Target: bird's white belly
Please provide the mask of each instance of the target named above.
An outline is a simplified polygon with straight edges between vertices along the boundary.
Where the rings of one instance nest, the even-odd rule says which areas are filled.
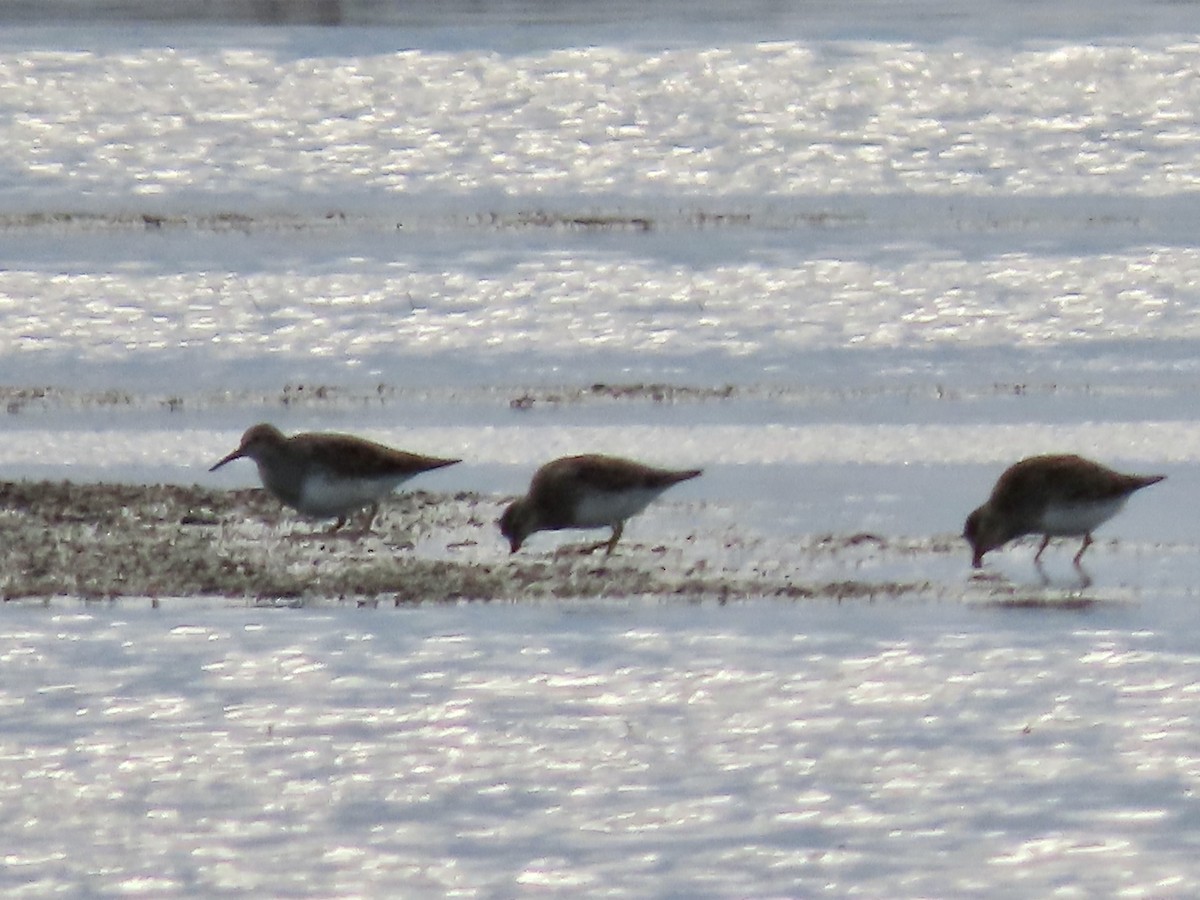
[[[1116,499],[1087,503],[1061,504],[1051,504],[1044,513],[1041,520],[1041,531],[1048,536],[1080,536],[1090,532],[1115,515],[1125,504],[1127,498],[1121,497]]]
[[[308,515],[316,517],[338,516],[364,507],[389,494],[402,479],[392,476],[377,478],[348,479],[317,475],[306,479],[297,509]]]
[[[623,521],[640,512],[662,492],[657,490],[642,489],[617,492],[590,493],[581,497],[577,504],[575,512],[576,526],[584,528],[609,526]]]

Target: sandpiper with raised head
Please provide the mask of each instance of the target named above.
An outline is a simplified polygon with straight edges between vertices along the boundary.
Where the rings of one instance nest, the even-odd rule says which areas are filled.
[[[403,451],[351,435],[332,433],[302,433],[288,437],[272,424],[262,423],[247,429],[237,448],[210,468],[215,471],[233,460],[246,457],[254,461],[264,488],[282,503],[311,518],[338,518],[331,531],[341,529],[349,515],[362,508],[370,508],[362,531],[369,530],[381,500],[402,483],[421,473],[455,464],[461,460],[430,457]]]
[[[1016,463],[1001,474],[988,500],[968,516],[962,533],[973,549],[973,567],[981,567],[983,555],[1024,534],[1042,534],[1043,539],[1034,559],[1038,562],[1051,537],[1083,537],[1083,544],[1073,560],[1078,568],[1083,554],[1092,542],[1092,531],[1119,512],[1134,492],[1165,479],[1164,475],[1145,476],[1124,474],[1077,455],[1054,454],[1030,457]]]
[[[612,528],[611,539],[592,548],[607,547],[607,553],[611,555],[622,534],[625,521],[645,509],[647,505],[671,486],[700,475],[701,469],[667,470],[612,456],[589,454],[555,459],[535,471],[527,494],[509,505],[499,520],[500,531],[510,544],[511,552],[516,552],[531,534],[545,530]]]

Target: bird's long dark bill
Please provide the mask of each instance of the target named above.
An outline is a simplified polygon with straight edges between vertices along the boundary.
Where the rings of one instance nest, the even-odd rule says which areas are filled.
[[[243,455],[239,447],[239,449],[232,452],[211,467],[208,471],[213,472],[230,462],[241,457]]]
[[[972,561],[973,568],[981,568],[983,559],[983,553],[977,552],[973,556],[973,563]]]

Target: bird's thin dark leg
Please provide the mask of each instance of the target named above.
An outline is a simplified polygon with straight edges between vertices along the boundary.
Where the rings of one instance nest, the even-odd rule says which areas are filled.
[[[596,543],[587,545],[577,552],[585,555],[593,553],[605,547],[606,555],[611,555],[623,532],[623,523],[618,523],[612,527],[612,536],[607,540],[602,540]]]
[[[1050,535],[1045,535],[1034,558],[1035,563],[1040,561],[1042,554],[1050,542]]]
[[[623,522],[618,522],[612,526],[612,535],[610,539],[607,543],[607,548],[606,555],[612,554],[623,532]]]
[[[1085,534],[1082,546],[1074,558],[1074,564],[1076,568],[1080,568],[1080,562],[1084,553],[1093,542],[1090,532]]]

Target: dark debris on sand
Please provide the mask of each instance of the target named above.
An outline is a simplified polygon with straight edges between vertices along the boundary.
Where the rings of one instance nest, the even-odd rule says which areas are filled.
[[[397,603],[642,596],[727,600],[764,595],[795,599],[895,596],[922,591],[926,585],[856,582],[810,585],[788,579],[766,579],[702,567],[674,566],[661,547],[622,546],[613,557],[565,552],[508,554],[493,527],[503,499],[472,494],[399,493],[388,502],[370,534],[356,533],[353,519],[341,533],[327,534],[328,524],[300,520],[260,490],[215,490],[194,486],[20,481],[0,483],[0,597],[7,600],[26,598],[222,597],[271,602],[344,601]]]

